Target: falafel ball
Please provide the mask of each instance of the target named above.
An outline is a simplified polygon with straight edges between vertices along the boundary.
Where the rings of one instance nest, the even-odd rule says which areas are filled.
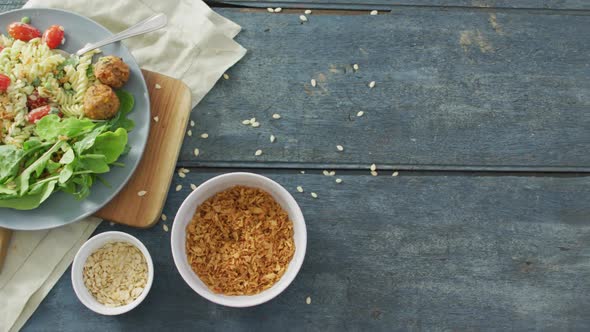
[[[94,67],[94,74],[98,80],[102,83],[110,86],[116,88],[120,88],[126,83],[129,78],[130,72],[129,67],[121,58],[113,56],[106,56],[100,58],[97,62]]]
[[[103,84],[97,84],[88,88],[84,96],[84,113],[89,118],[97,120],[104,120],[112,118],[117,114],[120,104],[120,102],[117,96],[114,92],[111,87]]]

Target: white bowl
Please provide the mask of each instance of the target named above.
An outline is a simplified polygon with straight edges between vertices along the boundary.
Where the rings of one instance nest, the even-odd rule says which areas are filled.
[[[307,236],[305,221],[300,208],[295,200],[287,190],[273,180],[257,174],[237,172],[221,175],[213,178],[203,183],[186,198],[177,213],[173,224],[171,236],[171,244],[174,261],[179,272],[187,284],[196,292],[203,297],[215,303],[232,307],[248,307],[258,305],[271,300],[287,288],[296,276],[303,262],[306,250]],[[261,189],[270,194],[282,207],[288,214],[293,223],[295,248],[295,253],[286,271],[279,281],[270,288],[258,294],[246,296],[228,296],[215,293],[204,284],[194,272],[188,262],[185,248],[186,238],[186,227],[191,220],[198,206],[215,194],[236,185],[242,185]]]
[[[134,237],[126,233],[115,231],[112,231],[99,234],[87,240],[84,244],[78,251],[73,262],[71,275],[73,288],[80,301],[88,308],[99,314],[106,315],[117,315],[128,312],[134,308],[145,299],[151,288],[154,276],[154,271],[152,259],[148,251],[141,241]],[[141,252],[145,258],[148,269],[148,279],[145,288],[139,297],[132,302],[126,305],[117,307],[108,307],[98,302],[88,290],[85,285],[83,279],[83,268],[86,261],[89,256],[108,242],[127,242],[137,247]]]

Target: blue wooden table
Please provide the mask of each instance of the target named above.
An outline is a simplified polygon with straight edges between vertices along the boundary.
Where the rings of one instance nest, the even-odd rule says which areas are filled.
[[[374,0],[285,0],[278,2],[259,0],[229,0],[210,3],[216,11],[244,26],[237,39],[249,52],[229,73],[229,80],[221,80],[192,113],[195,135],[186,138],[177,166],[191,169],[186,178],[174,177],[172,188],[182,183],[184,190],[171,190],[164,211],[171,220],[192,185],[222,173],[247,170],[269,176],[289,189],[302,207],[308,227],[308,254],[295,282],[278,298],[255,308],[233,309],[215,305],[195,294],[183,281],[173,265],[168,234],[161,223],[146,231],[102,223],[97,231],[122,230],[141,238],[153,255],[156,273],[153,288],[145,302],[131,313],[117,317],[102,317],[88,310],[75,298],[67,271],[23,329],[27,331],[208,330],[230,331],[453,330],[462,331],[495,330],[590,330],[590,73],[590,0]],[[20,7],[22,0],[0,0],[0,10]],[[260,129],[241,125],[241,120],[257,117]],[[305,25],[298,18],[306,8],[314,8]],[[284,7],[283,13],[269,14],[265,7]],[[336,170],[336,177],[322,175],[323,169]],[[376,163],[378,176],[371,176],[369,166]],[[196,146],[202,151],[198,158],[191,153]],[[282,115],[281,120],[272,120],[274,112]],[[367,14],[373,9],[381,10],[377,16]],[[300,184],[306,193],[295,191]],[[262,157],[253,153],[262,148]],[[206,131],[209,139],[199,138]]]

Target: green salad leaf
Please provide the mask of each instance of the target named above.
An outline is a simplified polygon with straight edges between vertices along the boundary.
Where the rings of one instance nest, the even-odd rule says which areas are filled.
[[[4,183],[9,179],[16,177],[22,159],[25,155],[25,151],[18,149],[11,145],[2,145],[0,148],[0,184]]]
[[[120,106],[119,111],[116,116],[112,119],[108,121],[111,130],[115,130],[119,128],[122,128],[129,132],[133,129],[135,125],[133,121],[127,118],[127,116],[132,110],[134,106],[134,99],[132,95],[122,90],[116,90],[116,94],[120,102]]]
[[[90,194],[90,190],[98,175],[109,172],[113,165],[124,165],[116,161],[129,150],[127,133],[135,127],[133,121],[127,118],[134,105],[133,95],[121,90],[116,92],[121,104],[117,117],[105,122],[94,122],[88,119],[64,118],[51,114],[44,117],[36,123],[33,137],[24,142],[21,149],[11,145],[0,145],[0,208],[5,207],[22,210],[34,209],[44,202],[54,192],[60,190],[70,194],[79,199],[83,199]]]
[[[123,152],[127,143],[128,139],[127,131],[123,128],[119,128],[113,132],[109,131],[105,132],[96,137],[94,144],[90,150],[89,148],[90,153],[95,154],[104,155],[108,164],[115,162]]]

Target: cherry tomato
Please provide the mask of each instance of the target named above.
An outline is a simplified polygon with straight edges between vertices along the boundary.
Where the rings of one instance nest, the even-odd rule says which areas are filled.
[[[15,22],[10,24],[7,29],[10,36],[16,39],[23,41],[28,41],[35,38],[41,37],[41,32],[36,28],[31,25],[24,23],[19,22]]]
[[[61,117],[63,116],[59,111],[58,109],[49,105],[45,105],[37,108],[29,112],[27,116],[27,120],[31,123],[36,123],[44,117],[50,114],[55,114]]]
[[[11,82],[10,78],[7,76],[3,74],[0,74],[0,92],[5,92],[8,88]]]
[[[39,94],[37,90],[35,90],[32,94],[27,97],[27,105],[29,110],[33,110],[35,109],[49,104],[49,102],[48,98],[44,98],[39,96]]]
[[[56,48],[60,46],[64,38],[64,30],[63,26],[55,25],[53,25],[44,32],[42,40],[48,45],[48,47],[52,49]]]
[[[5,47],[0,46],[0,53],[4,48]]]

